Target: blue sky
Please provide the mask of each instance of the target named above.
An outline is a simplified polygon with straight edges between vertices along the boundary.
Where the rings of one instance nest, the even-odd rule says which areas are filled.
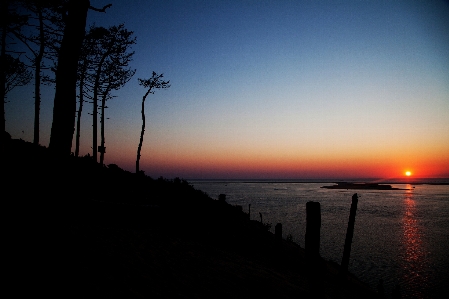
[[[198,178],[237,177],[297,177],[362,176],[373,177],[398,175],[407,168],[422,176],[449,176],[449,17],[449,3],[442,1],[114,1],[92,0],[90,4],[99,7],[109,3],[114,4],[105,14],[89,11],[89,23],[104,26],[123,24],[137,36],[133,65],[137,70],[135,77],[108,103],[106,130],[106,163],[115,163],[129,170],[133,169],[140,131],[140,102],[145,90],[137,84],[137,78],[149,77],[153,70],[164,75],[171,83],[171,88],[151,94],[146,103],[147,127],[142,155],[141,167],[151,176]],[[23,87],[10,95],[6,109],[7,129],[14,137],[32,141],[33,109],[31,91]],[[41,130],[43,145],[48,145],[53,95],[51,89],[43,94]],[[82,153],[90,152],[91,120],[87,113],[83,115]]]

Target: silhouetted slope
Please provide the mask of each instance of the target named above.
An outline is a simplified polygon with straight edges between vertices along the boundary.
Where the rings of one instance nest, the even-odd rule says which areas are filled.
[[[261,222],[248,220],[247,214],[223,201],[213,200],[203,193],[192,188],[187,182],[177,179],[171,181],[140,176],[122,170],[116,166],[101,167],[87,158],[68,157],[64,159],[56,159],[43,147],[36,147],[20,140],[12,140],[7,143],[6,154],[2,159],[3,184],[2,197],[5,206],[7,259],[9,276],[7,283],[17,296],[43,294],[47,297],[136,298],[250,298],[372,298],[376,295],[354,277],[341,278],[337,274],[337,267],[322,260],[312,263],[305,258],[304,250],[295,244],[284,240],[279,243]]]

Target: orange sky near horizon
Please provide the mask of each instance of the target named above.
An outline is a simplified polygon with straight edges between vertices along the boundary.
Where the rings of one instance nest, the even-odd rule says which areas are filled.
[[[277,151],[264,149],[255,150],[245,149],[238,149],[231,145],[214,148],[197,148],[188,150],[181,145],[168,147],[150,143],[142,148],[141,169],[145,170],[147,175],[154,177],[162,176],[170,178],[177,177],[188,179],[211,178],[264,178],[268,179],[275,178],[373,178],[385,179],[406,177],[404,172],[411,171],[411,178],[449,177],[449,155],[437,150],[411,149],[395,152],[391,149],[383,151],[362,151],[355,148],[351,152],[349,148],[344,155],[343,150],[327,151],[323,149],[290,151],[281,149]],[[130,171],[134,171],[135,165],[135,148],[130,146],[127,151],[122,150],[117,152],[112,149],[108,154],[110,159],[114,159],[122,167]]]
[[[127,29],[134,32],[137,42],[132,49],[135,53],[129,67],[136,70],[136,75],[107,102],[105,128],[106,164],[116,164],[133,173],[142,123],[141,102],[146,90],[138,84],[138,78],[148,78],[153,71],[164,74],[164,79],[170,80],[171,87],[149,95],[145,103],[146,126],[139,168],[151,177],[219,179],[371,178],[376,179],[405,178],[405,171],[411,171],[411,178],[449,177],[449,17],[449,4],[444,1],[210,1],[148,1],[95,0],[95,6],[114,4],[105,14],[88,13],[88,25],[107,26],[125,23]],[[31,83],[10,92],[5,105],[6,131],[14,137],[33,142],[34,114],[34,87]],[[51,132],[54,94],[54,86],[42,86],[40,114],[40,144],[48,146]],[[92,104],[85,101],[81,121],[81,155],[92,154]],[[27,53],[21,56],[26,63],[34,55]],[[10,46],[21,46],[19,41],[11,40]],[[29,51],[25,46],[16,51]]]

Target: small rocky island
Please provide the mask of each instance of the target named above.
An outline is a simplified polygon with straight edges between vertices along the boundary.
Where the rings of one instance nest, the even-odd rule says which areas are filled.
[[[390,185],[374,183],[355,183],[341,182],[337,182],[336,185],[327,186],[323,186],[320,188],[333,189],[353,189],[374,190],[408,190],[410,189],[396,188],[395,188]]]

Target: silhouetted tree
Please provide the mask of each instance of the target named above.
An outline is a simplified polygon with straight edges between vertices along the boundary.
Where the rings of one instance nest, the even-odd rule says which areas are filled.
[[[110,98],[110,94],[111,90],[117,90],[126,84],[134,74],[135,70],[127,68],[128,64],[132,59],[134,52],[129,52],[131,45],[135,44],[136,39],[132,37],[133,32],[125,29],[123,23],[118,26],[113,26],[108,29],[108,34],[105,41],[103,49],[107,49],[107,55],[102,65],[99,66],[97,73],[99,76],[95,82],[94,91],[97,90],[101,93],[101,118],[100,122],[101,126],[101,142],[100,163],[102,166],[104,161],[105,147],[104,129],[105,127],[105,108],[106,100]],[[94,123],[95,137],[96,135],[96,123]],[[94,107],[96,104],[96,99],[94,95]]]
[[[35,7],[38,15],[39,25],[39,34],[38,38],[39,44],[39,48],[38,52],[32,51],[35,57],[34,61],[35,71],[35,109],[34,132],[34,136],[33,141],[35,145],[39,144],[39,127],[40,107],[41,97],[40,92],[42,59],[43,59],[45,48],[45,40],[43,14],[43,9],[38,3]]]
[[[77,68],[80,51],[84,37],[87,14],[90,4],[89,0],[70,0],[67,6],[67,13],[64,34],[61,44],[56,72],[56,86],[53,111],[53,120],[52,124],[49,148],[57,154],[66,155],[70,154],[72,143],[76,105],[76,94]]]
[[[92,47],[91,44],[91,39],[89,38],[89,34],[87,34],[83,44],[82,50],[80,56],[78,67],[78,84],[79,90],[78,94],[79,102],[79,107],[77,111],[76,129],[75,146],[75,156],[78,157],[79,155],[80,136],[81,120],[82,113],[83,109],[84,99],[84,92],[85,94],[84,83],[85,79],[88,65],[88,57]]]
[[[76,137],[75,156],[79,156],[80,135],[81,119],[83,108],[84,101],[84,97],[91,99],[93,98],[89,94],[93,87],[93,85],[89,85],[89,73],[95,72],[95,60],[97,51],[95,49],[103,36],[106,34],[106,29],[102,27],[98,27],[92,26],[86,35],[84,40],[79,62],[78,68],[79,104],[79,108],[77,112]]]
[[[15,87],[27,85],[31,81],[32,77],[32,73],[31,73],[23,62],[21,62],[19,58],[14,58],[10,55],[6,53],[6,67],[4,68],[5,82],[5,96]]]
[[[13,61],[17,62],[19,60],[10,60],[11,55],[9,53],[14,52],[7,47],[12,43],[17,34],[19,34],[23,25],[27,23],[27,16],[20,13],[20,7],[17,1],[4,0],[0,2],[0,39],[1,43],[0,48],[0,118],[0,132],[1,136],[0,141],[0,149],[3,150],[3,136],[5,133],[5,111],[4,107],[7,90],[7,75],[11,73],[10,65]]]
[[[97,153],[98,149],[97,144],[98,136],[97,138],[98,112],[98,94],[100,90],[99,86],[104,62],[108,56],[112,53],[113,49],[113,44],[110,40],[108,44],[108,33],[107,29],[103,28],[99,28],[98,31],[102,29],[102,35],[101,40],[106,40],[106,42],[100,42],[96,52],[98,56],[98,60],[96,62],[96,68],[94,76],[93,91],[93,110],[92,114],[93,118],[93,130],[92,139],[93,159],[97,162]]]
[[[106,101],[112,97],[110,94],[111,91],[119,89],[125,85],[131,78],[134,74],[135,70],[126,67],[129,63],[134,52],[126,53],[128,46],[122,46],[119,51],[114,53],[112,57],[107,66],[105,73],[104,82],[102,88],[101,119],[100,121],[101,125],[101,144],[100,163],[102,166],[104,161],[105,147],[105,134],[104,136],[105,128],[105,115]]]
[[[53,111],[53,121],[51,130],[50,143],[49,148],[55,153],[62,155],[69,155],[71,151],[75,122],[76,102],[76,92],[77,72],[78,62],[85,33],[85,28],[88,8],[103,12],[112,5],[108,5],[101,9],[97,9],[92,7],[89,0],[69,0],[67,7],[67,15],[65,19],[65,27],[58,58],[58,63],[56,71],[56,87]]]
[[[140,85],[148,89],[142,99],[141,116],[142,114],[142,125],[139,144],[138,146],[136,164],[136,173],[139,174],[140,170],[139,164],[140,162],[141,151],[145,129],[145,108],[144,104],[147,97],[150,93],[154,94],[155,89],[164,89],[170,87],[169,81],[162,81],[163,74],[158,74],[153,71],[151,78],[147,79],[138,79]]]
[[[97,145],[98,101],[101,97],[101,130],[100,163],[102,163],[104,158],[104,112],[106,100],[110,98],[110,91],[120,89],[134,75],[135,71],[128,68],[127,67],[134,53],[129,51],[131,46],[135,43],[136,38],[132,37],[133,33],[124,28],[123,23],[118,26],[112,26],[108,28],[98,27],[92,27],[87,35],[91,40],[88,44],[87,54],[82,66],[85,73],[79,75],[83,82],[80,86],[80,88],[88,84],[93,93],[92,99],[93,105],[93,135],[92,133],[93,142],[92,146],[94,159],[96,162],[98,149]],[[81,89],[80,93],[82,97]]]
[[[18,34],[17,37],[29,50],[32,56],[30,60],[34,69],[35,101],[34,136],[34,144],[39,144],[39,139],[40,107],[41,97],[40,90],[42,79],[49,78],[43,75],[42,70],[50,68],[50,65],[46,66],[43,61],[46,57],[48,60],[48,64],[56,64],[57,53],[64,28],[64,24],[62,20],[63,15],[61,12],[63,7],[67,4],[67,0],[47,0],[33,1],[29,0],[27,1],[22,1],[24,6],[31,14],[28,19],[28,27],[31,27],[31,34]],[[50,82],[50,80],[45,81]]]

